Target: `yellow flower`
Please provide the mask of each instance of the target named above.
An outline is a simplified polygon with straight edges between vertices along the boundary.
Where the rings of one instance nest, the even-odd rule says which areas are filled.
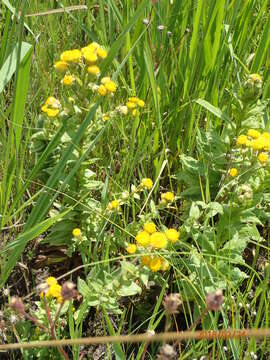
[[[55,98],[51,96],[52,97],[48,97],[45,103],[45,105],[54,109],[59,109],[61,105],[59,101],[60,100],[58,100]]]
[[[229,175],[232,177],[236,177],[238,174],[238,170],[235,168],[231,168],[229,171]]]
[[[140,99],[136,97],[130,97],[128,100],[128,101],[133,103],[138,104],[138,102]]]
[[[61,295],[57,297],[57,301],[60,305],[63,301],[62,296]]]
[[[107,209],[110,210],[118,210],[120,206],[120,201],[118,200],[114,200],[108,204]]]
[[[82,234],[81,229],[77,228],[74,228],[72,232],[72,235],[75,237],[80,237]]]
[[[107,52],[106,50],[102,48],[98,48],[97,51],[98,58],[99,57],[103,59],[105,59],[107,56]]]
[[[268,159],[268,154],[264,153],[260,153],[258,156],[258,159],[261,164],[264,164]]]
[[[145,223],[144,226],[144,231],[145,231],[150,234],[154,233],[155,231],[156,233],[156,225],[152,222],[148,222],[150,223]]]
[[[256,139],[252,141],[251,142],[250,147],[254,150],[262,150],[264,147],[264,142],[262,138],[257,138],[259,139]]]
[[[59,113],[59,109],[52,109],[48,108],[47,111],[48,118],[49,117],[56,117]]]
[[[98,59],[96,54],[90,50],[86,51],[84,51],[83,54],[84,59],[88,62],[91,63],[95,63],[97,60]]]
[[[140,185],[142,185],[140,186],[149,190],[153,187],[153,183],[151,179],[149,178],[143,178],[141,181]]]
[[[54,284],[52,285],[51,285],[48,292],[48,296],[49,296],[57,298],[61,296],[61,289],[62,289],[60,285],[58,284]]]
[[[147,255],[146,256],[142,256],[141,261],[143,265],[149,265],[149,264],[151,261],[151,257]]]
[[[167,193],[162,193],[161,195],[161,199],[165,202],[172,202],[174,199],[174,194],[171,192],[165,192]]]
[[[145,102],[143,100],[139,99],[137,103],[139,107],[144,107],[145,106]]]
[[[135,253],[137,248],[135,244],[128,244],[127,248],[126,246],[126,250],[129,254],[133,254]]]
[[[136,107],[136,103],[129,101],[126,103],[127,108],[130,109],[135,109]]]
[[[94,65],[90,66],[88,68],[88,73],[94,75],[98,76],[100,74],[100,70],[98,66]]]
[[[137,109],[133,109],[132,114],[135,118],[137,114]]]
[[[66,71],[68,66],[68,63],[64,61],[60,61],[62,60],[58,61],[54,64],[54,68],[59,71],[62,72]]]
[[[154,232],[150,237],[150,241],[153,248],[162,249],[162,248],[166,248],[168,242],[166,237],[164,233],[158,232]]]
[[[104,114],[103,116],[103,120],[106,121],[107,121],[111,118],[110,117],[108,114]]]
[[[255,139],[259,138],[260,134],[261,133],[257,130],[253,129],[249,129],[248,132],[248,136],[249,136]]]
[[[98,43],[94,42],[90,43],[86,48],[87,48],[93,52],[97,52],[97,51],[100,47],[100,45]],[[83,47],[82,51],[84,49]]]
[[[67,62],[71,62],[78,63],[80,61],[81,57],[81,51],[77,49],[72,49],[74,50],[68,50],[62,53],[60,57],[61,60]]]
[[[54,277],[48,277],[46,280],[47,285],[50,286],[58,284],[58,282],[56,278]]]
[[[43,105],[41,108],[42,112],[43,112],[47,113],[48,109],[47,105]]]
[[[68,97],[68,101],[72,104],[76,103],[75,102],[75,99],[72,97]]]
[[[167,230],[166,229],[165,234],[166,236],[169,241],[173,243],[177,242],[179,239],[179,232],[175,229],[171,228]]]
[[[150,262],[149,265],[149,269],[150,267],[151,271],[156,272],[160,270],[162,265],[162,259],[158,257],[154,257]]]
[[[72,83],[75,81],[75,77],[72,75],[65,75],[63,79],[62,78],[62,83],[67,86],[72,85]]]
[[[104,85],[100,85],[98,88],[98,92],[100,96],[105,96],[107,94],[107,90],[105,86]]]
[[[246,135],[240,135],[239,137],[238,135],[237,141],[237,145],[243,146],[244,145],[245,145],[248,139]]]
[[[136,237],[136,241],[137,245],[141,246],[146,247],[150,244],[150,237],[149,233],[145,231],[142,231],[138,233]]]
[[[116,91],[117,87],[116,83],[113,81],[111,80],[105,83],[105,88],[110,92],[114,93]]]

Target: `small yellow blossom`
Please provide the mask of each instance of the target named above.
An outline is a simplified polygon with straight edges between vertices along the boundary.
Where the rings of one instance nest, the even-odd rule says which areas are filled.
[[[100,70],[98,66],[94,65],[90,66],[88,68],[88,73],[92,75],[98,76],[100,74]]]
[[[135,244],[130,244],[126,247],[126,251],[130,254],[134,254],[135,253],[137,248]]]
[[[68,85],[73,85],[71,84],[75,81],[75,77],[72,75],[65,75],[63,79],[62,80],[63,85],[70,86]]]
[[[153,183],[151,179],[149,178],[143,178],[141,181],[140,185],[142,185],[140,186],[149,190],[153,187]]]
[[[231,168],[229,171],[229,175],[232,177],[236,177],[238,174],[238,170],[235,168]]]
[[[258,156],[258,159],[261,164],[264,164],[268,159],[268,154],[264,153],[260,153]]]
[[[120,201],[118,200],[114,200],[110,202],[107,207],[108,210],[118,210],[120,206]]]
[[[137,109],[133,109],[132,114],[135,118],[137,114],[137,112],[138,114]]]
[[[82,233],[80,228],[74,228],[72,232],[72,235],[75,237],[79,237],[83,234]]]
[[[158,257],[154,257],[150,262],[149,265],[149,269],[150,267],[151,271],[156,272],[160,270],[162,265],[162,259]]]
[[[102,48],[98,48],[97,51],[98,58],[99,56],[101,59],[105,59],[107,56],[107,52],[106,50]]]
[[[97,55],[94,52],[90,51],[85,51],[84,53],[83,51],[83,56],[85,60],[89,63],[91,63],[91,64],[96,62],[98,58],[97,59]]]
[[[113,93],[116,92],[117,86],[115,82],[111,80],[105,83],[105,85],[106,90],[108,90],[108,91]]]
[[[255,139],[259,138],[260,134],[261,133],[257,130],[253,129],[249,129],[248,132],[248,136],[249,136]]]
[[[72,104],[76,103],[75,102],[75,99],[72,97],[68,97],[68,101]]]
[[[174,199],[174,194],[171,192],[165,192],[167,193],[162,193],[161,196],[161,200],[165,202],[172,202]]]
[[[137,103],[139,107],[144,107],[145,106],[145,102],[143,100],[139,99]]]
[[[240,135],[239,137],[238,135],[237,141],[237,145],[243,146],[244,145],[245,145],[248,139],[246,135]]]
[[[151,261],[151,257],[148,255],[144,255],[146,256],[142,256],[141,261],[143,265],[149,265],[149,264]]]
[[[86,48],[87,48],[93,52],[97,52],[97,51],[100,47],[100,46],[97,42],[93,42],[89,44]]]
[[[138,102],[140,99],[136,97],[132,96],[134,97],[130,97],[128,100],[128,101],[133,103],[138,104]]]
[[[251,141],[250,147],[254,150],[262,150],[264,147],[264,142],[262,138],[257,138],[259,139],[255,139]]]
[[[48,97],[45,103],[45,105],[54,109],[59,109],[61,105],[60,106],[60,101],[55,98],[51,96],[49,97]]]
[[[145,231],[142,231],[138,233],[136,237],[136,241],[137,245],[141,246],[146,247],[150,245],[150,237],[149,233]]]
[[[68,50],[62,53],[60,57],[61,60],[65,62],[71,62],[78,63],[80,61],[81,57],[81,51],[77,49],[72,49],[74,50]]]
[[[145,223],[144,226],[144,231],[145,231],[150,234],[154,233],[155,231],[156,233],[156,225],[152,222],[148,222],[150,223]]]
[[[56,117],[59,113],[59,109],[52,109],[48,108],[46,114],[47,112],[48,117]]]
[[[167,238],[170,242],[175,243],[179,240],[179,232],[175,229],[171,228],[167,230],[166,229],[165,234]]]
[[[62,60],[58,61],[54,64],[54,68],[59,71],[62,72],[66,71],[68,66],[68,63],[64,61],[60,61]]]
[[[150,241],[153,248],[162,249],[162,248],[166,248],[167,244],[168,243],[167,238],[165,234],[160,232],[154,232],[150,237]]]
[[[126,103],[127,108],[130,109],[135,109],[136,107],[136,103],[129,101]]]
[[[105,86],[104,85],[100,85],[98,88],[98,92],[100,96],[105,96],[107,94],[107,90]]]
[[[62,304],[63,300],[62,296],[61,295],[57,297],[57,302],[60,304]]]
[[[60,285],[58,284],[54,284],[52,285],[51,285],[48,292],[48,296],[49,296],[57,298],[61,296],[61,289],[62,289]]]
[[[111,118],[110,117],[108,114],[104,114],[103,116],[103,120],[106,121],[107,121]]]
[[[54,277],[48,277],[46,280],[47,285],[49,286],[56,285],[58,282],[56,278]]]

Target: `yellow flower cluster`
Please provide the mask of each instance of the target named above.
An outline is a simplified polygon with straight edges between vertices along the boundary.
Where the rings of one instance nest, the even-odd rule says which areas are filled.
[[[54,277],[48,277],[46,280],[46,284],[48,288],[46,292],[45,293],[45,297],[47,298],[56,298],[58,303],[62,303],[62,299],[61,292],[62,288],[61,285],[59,285],[56,278]],[[41,299],[42,298],[44,297],[44,292],[41,292],[40,295]]]
[[[41,110],[45,113],[46,113],[48,117],[56,117],[59,113],[61,105],[59,101],[59,100],[55,99],[57,98],[52,97],[48,97],[44,104],[42,105]]]
[[[125,110],[127,115],[129,109],[135,118],[138,112],[138,108],[143,108],[145,106],[145,102],[137,97],[130,97],[126,103],[125,107],[123,107]]]
[[[156,256],[151,256],[145,255],[147,256],[142,256],[141,262],[142,260],[142,265],[149,267],[149,268],[152,272],[163,271],[167,271],[169,268],[169,264],[167,261],[160,257]]]
[[[153,186],[153,181],[149,178],[144,178],[141,180],[140,187],[143,189],[145,189],[150,190]]]
[[[231,168],[229,171],[229,175],[232,177],[236,177],[238,174],[238,170],[235,168]]]
[[[250,148],[254,151],[269,151],[270,149],[270,133],[266,132],[260,133],[260,131],[253,129],[249,129],[246,136],[243,134],[237,137],[237,145],[243,147]],[[265,164],[268,159],[268,154],[264,152],[260,152],[258,156],[258,159],[261,164]]]
[[[158,231],[155,224],[153,222],[145,223],[143,229],[137,233],[136,238],[136,244],[128,244],[126,250],[129,254],[133,254],[137,251],[137,247],[140,248],[147,248],[157,250],[165,249],[169,242],[175,244],[179,239],[179,233],[176,229],[172,228],[169,229],[164,232]],[[167,270],[168,264],[162,260],[162,258],[156,256],[152,258],[143,256],[142,259],[142,264],[148,266],[152,271]],[[150,261],[146,261],[147,258]]]
[[[101,83],[98,88],[97,90],[99,95],[102,96],[106,96],[106,95],[111,93],[112,94],[116,92],[117,88],[117,86],[115,82],[109,77],[105,77],[101,79]]]
[[[82,233],[80,228],[74,228],[72,232],[72,235],[75,237],[79,237],[83,234]]]

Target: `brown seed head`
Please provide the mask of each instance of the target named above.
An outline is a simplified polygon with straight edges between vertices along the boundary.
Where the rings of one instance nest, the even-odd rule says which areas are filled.
[[[217,311],[221,309],[221,305],[222,305],[224,301],[224,297],[221,289],[219,289],[214,292],[207,295],[206,300],[206,306],[209,311]]]
[[[62,285],[61,294],[63,300],[71,300],[76,297],[78,293],[77,292],[75,288],[77,286],[73,283],[68,281]]]
[[[22,315],[26,314],[25,313],[25,306],[21,299],[17,297],[16,298],[15,296],[10,299],[10,306],[13,310]]]
[[[178,313],[178,308],[181,303],[180,297],[179,294],[175,293],[173,293],[165,296],[163,301],[163,305],[167,314],[174,314]]]

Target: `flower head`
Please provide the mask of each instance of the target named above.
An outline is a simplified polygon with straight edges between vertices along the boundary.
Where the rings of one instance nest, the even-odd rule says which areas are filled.
[[[165,234],[160,232],[156,232],[151,235],[150,240],[152,247],[155,248],[159,249],[166,248],[167,244],[167,238]]]
[[[68,63],[68,62],[72,62],[77,63],[80,61],[81,57],[81,51],[77,49],[72,49],[74,50],[68,50],[63,52],[60,57],[61,60]]]
[[[249,129],[248,132],[248,136],[249,136],[255,139],[259,138],[260,134],[261,133],[257,130],[253,129]]]
[[[50,286],[54,285],[58,283],[56,278],[54,277],[49,277],[46,279],[46,283],[49,287]]]
[[[153,186],[153,181],[149,178],[143,178],[141,181],[140,185],[142,186],[140,187],[150,190]]]
[[[241,146],[246,145],[246,143],[248,139],[249,138],[245,135],[240,135],[239,137],[238,135],[237,141],[237,145]]]
[[[235,168],[231,168],[229,171],[229,175],[232,177],[236,177],[238,174],[238,170]]]
[[[148,265],[151,271],[156,272],[160,270],[162,265],[162,259],[159,257],[155,257],[150,261],[149,265]]]
[[[126,251],[130,254],[134,254],[136,252],[137,248],[135,244],[128,244],[127,248],[126,246]]]
[[[116,92],[117,86],[115,82],[111,80],[105,83],[105,85],[106,90],[107,90],[112,93]]]
[[[150,223],[145,223],[144,226],[144,231],[145,231],[150,234],[154,233],[155,231],[156,233],[156,225],[152,222],[148,222]]]
[[[169,241],[173,243],[177,242],[179,239],[179,233],[176,229],[172,228],[171,228],[167,230],[166,229],[165,234],[166,236]]]
[[[102,84],[98,87],[98,94],[101,96],[105,96],[107,94],[107,90],[105,86]]]
[[[72,232],[72,235],[75,237],[79,237],[83,234],[82,233],[80,228],[74,228]]]
[[[144,247],[146,247],[150,245],[150,237],[149,233],[145,231],[142,231],[138,233],[136,237],[136,241],[137,245]]]
[[[107,206],[107,210],[119,210],[120,206],[120,201],[118,200],[114,200],[110,202]]]
[[[268,154],[264,153],[260,153],[258,156],[258,159],[261,164],[267,163],[266,162],[268,159]]]
[[[75,80],[75,79],[74,75],[65,75],[63,79],[62,80],[62,84],[67,86],[72,85]]]
[[[162,202],[172,202],[174,199],[174,194],[171,192],[165,192],[167,193],[163,193],[162,192],[161,197]]]
[[[97,76],[100,74],[100,70],[98,66],[94,65],[92,65],[87,68],[89,69],[87,69],[89,74]]]
[[[62,60],[58,61],[54,64],[54,68],[59,71],[61,72],[65,72],[67,70],[68,64],[66,61],[60,61]]]
[[[141,260],[142,264],[148,266],[151,261],[151,256],[147,255],[143,256],[142,256]]]

